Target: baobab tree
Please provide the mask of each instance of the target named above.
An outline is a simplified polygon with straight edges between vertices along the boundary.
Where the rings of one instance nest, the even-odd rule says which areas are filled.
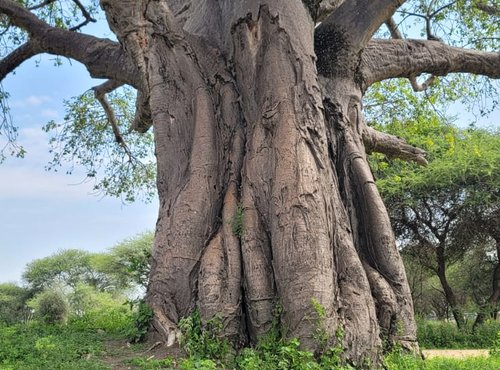
[[[24,30],[25,42],[2,59],[0,66],[1,79],[30,57],[43,52],[71,58],[84,64],[92,77],[108,79],[95,89],[97,99],[102,103],[118,144],[127,148],[105,95],[125,84],[137,89],[136,112],[131,128],[141,133],[153,129],[157,169],[156,181],[160,204],[147,296],[154,313],[152,328],[169,345],[177,341],[177,322],[197,308],[205,320],[217,314],[223,319],[224,335],[235,342],[253,343],[270,329],[276,305],[282,306],[280,321],[284,336],[299,338],[305,348],[314,349],[318,319],[314,306],[319,303],[326,313],[321,327],[334,341],[337,328],[343,328],[345,355],[355,365],[367,359],[378,360],[382,339],[416,349],[416,330],[410,291],[385,208],[377,190],[366,158],[366,151],[375,151],[425,164],[424,151],[366,125],[361,109],[363,94],[373,83],[392,78],[409,78],[416,90],[424,90],[435,77],[458,71],[500,78],[500,58],[498,53],[452,47],[428,35],[429,40],[402,39],[392,16],[405,1],[379,0],[236,0],[100,0],[100,5],[118,42],[98,38],[78,31],[93,18],[80,0],[66,1],[82,14],[80,23],[51,22],[39,10],[56,3],[49,0],[31,5],[24,1],[0,0],[0,11],[4,25]],[[374,34],[386,23],[391,31],[393,39],[375,39]],[[421,85],[415,78],[424,72],[433,75]],[[497,8],[481,3],[487,13],[496,14]],[[432,11],[421,16],[431,21]]]

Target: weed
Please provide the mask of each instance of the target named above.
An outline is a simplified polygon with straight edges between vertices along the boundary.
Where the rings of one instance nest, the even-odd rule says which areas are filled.
[[[191,358],[198,359],[210,359],[215,360],[221,363],[228,358],[231,347],[227,340],[220,337],[223,327],[222,320],[217,316],[207,321],[205,325],[202,324],[200,313],[197,309],[193,314],[180,320],[179,327],[182,333],[181,340],[181,345],[186,352]]]
[[[131,301],[125,303],[130,305],[131,309],[135,308],[134,321],[134,325],[126,331],[126,335],[132,343],[140,342],[144,340],[146,336],[153,318],[153,311],[151,307],[142,299],[141,300]]]
[[[243,205],[238,205],[236,212],[232,221],[231,220],[231,225],[232,231],[234,236],[238,237],[242,237],[244,230],[243,219],[244,221],[244,209]]]

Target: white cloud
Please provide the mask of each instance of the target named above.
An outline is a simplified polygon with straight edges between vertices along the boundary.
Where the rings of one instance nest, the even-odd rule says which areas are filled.
[[[44,171],[42,168],[29,166],[4,166],[0,170],[0,178],[9,180],[0,182],[0,197],[9,199],[16,198],[44,198],[48,199],[75,198],[87,198],[92,192],[92,182],[82,182],[83,175],[76,175],[70,176],[68,175]]]
[[[51,119],[55,119],[59,117],[59,114],[57,110],[51,109],[43,109],[40,114],[42,115],[40,116],[46,117]]]
[[[36,107],[41,105],[45,103],[51,102],[53,100],[50,96],[44,95],[31,95],[21,99],[19,99],[13,100],[9,102],[9,106],[12,108],[17,108]]]

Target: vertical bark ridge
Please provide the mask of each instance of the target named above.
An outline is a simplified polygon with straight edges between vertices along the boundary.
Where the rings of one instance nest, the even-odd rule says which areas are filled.
[[[332,175],[326,156],[326,136],[322,126],[321,100],[315,78],[312,49],[306,55],[298,53],[291,45],[290,38],[312,38],[312,25],[307,35],[297,35],[296,30],[284,29],[277,16],[273,17],[266,8],[261,8],[257,21],[247,19],[234,29],[235,41],[235,64],[244,68],[235,72],[242,96],[246,103],[244,112],[248,123],[247,145],[243,180],[252,192],[257,214],[262,216],[261,222],[267,226],[271,244],[273,269],[276,288],[283,310],[282,322],[287,335],[291,337],[300,337],[305,346],[314,347],[312,336],[315,316],[311,301],[313,297],[324,306],[327,312],[326,329],[332,334],[337,326],[334,308],[333,256],[332,252],[333,244],[330,239],[332,214],[326,214],[325,209],[333,210],[332,200],[324,186],[326,178]],[[250,81],[254,76],[258,76],[257,81]]]
[[[354,85],[354,80],[348,82],[338,79],[325,82],[325,89],[330,91],[328,95],[337,102],[333,110],[335,111],[334,124],[332,136],[337,138],[336,148],[339,174],[342,184],[343,199],[349,212],[356,247],[363,262],[377,308],[378,319],[382,331],[388,335],[390,341],[396,341],[413,349],[416,342],[416,327],[413,317],[413,305],[402,262],[398,252],[387,212],[376,187],[368,164],[362,139],[364,124],[360,109],[361,93],[360,89]],[[350,96],[341,92],[332,86],[343,83],[351,92]],[[353,95],[357,91],[359,95]]]

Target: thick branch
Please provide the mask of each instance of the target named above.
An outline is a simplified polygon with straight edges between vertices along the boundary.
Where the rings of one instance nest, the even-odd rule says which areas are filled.
[[[378,131],[368,126],[365,126],[363,132],[363,139],[367,152],[377,152],[385,154],[388,158],[398,158],[407,161],[413,161],[421,165],[427,165],[428,163],[425,157],[426,151],[408,144],[404,139]]]
[[[439,76],[460,72],[482,75],[492,78],[500,78],[500,52],[488,52],[452,47],[436,41],[424,40],[372,40],[362,53],[361,70],[364,81],[364,89],[375,82],[397,77],[412,78],[424,73],[428,73]]]
[[[37,44],[41,51],[74,59],[80,62],[86,66],[91,76],[97,78],[109,78],[138,87],[137,71],[118,43],[88,35],[53,27],[42,21],[25,8],[10,0],[0,0],[0,13],[6,15],[14,25],[28,31],[31,40]]]
[[[495,16],[500,16],[500,8],[495,6],[490,5],[483,3],[479,3],[475,5],[478,9],[490,15]]]
[[[362,0],[358,1],[345,1],[329,16],[325,20],[317,30],[317,33],[329,32],[334,27],[338,33],[339,30],[349,31],[348,37],[351,44],[356,46],[360,51],[368,42],[372,36],[383,23],[392,16],[397,9],[406,1],[404,0]]]
[[[409,77],[409,80],[414,91],[419,92],[424,91],[430,86],[434,83],[436,76],[432,75],[426,79],[426,81],[421,84],[418,83],[416,76]],[[390,32],[393,39],[403,39],[402,35],[398,29],[394,20],[391,16],[386,22],[386,26],[387,26]],[[430,31],[428,31],[428,36],[430,35]]]
[[[4,79],[7,75],[25,61],[34,56],[42,52],[42,51],[36,43],[30,40],[13,51],[0,61],[0,81]]]
[[[357,58],[358,54],[370,40],[375,32],[386,20],[390,18],[397,8],[403,4],[404,0],[362,0],[358,1],[345,1],[315,29],[315,50],[317,57],[318,72],[325,77],[347,73],[355,72],[357,67],[354,62]],[[341,65],[343,70],[338,70]]]

